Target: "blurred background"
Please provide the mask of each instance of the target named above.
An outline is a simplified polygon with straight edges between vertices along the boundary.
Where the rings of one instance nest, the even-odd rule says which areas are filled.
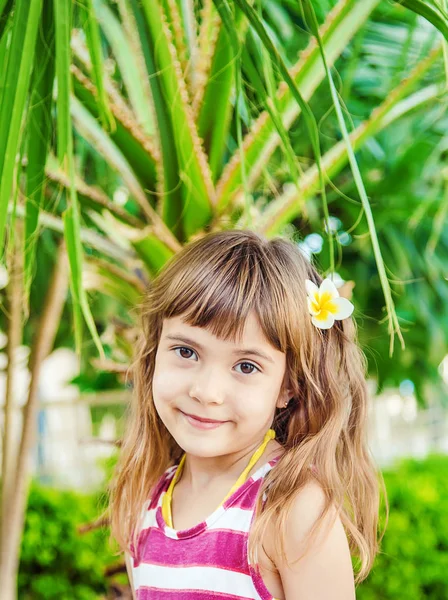
[[[248,227],[264,235],[288,237],[354,304],[360,344],[368,359],[370,401],[369,414],[369,448],[385,479],[390,506],[389,523],[373,570],[356,591],[360,600],[448,599],[448,226],[447,0],[281,0],[34,0],[0,0],[0,304],[1,544],[0,573],[1,600],[131,598],[123,560],[109,540],[107,519],[100,518],[107,501],[105,492],[118,452],[133,389],[129,371],[136,334],[137,306],[153,276],[183,245],[213,230]]]

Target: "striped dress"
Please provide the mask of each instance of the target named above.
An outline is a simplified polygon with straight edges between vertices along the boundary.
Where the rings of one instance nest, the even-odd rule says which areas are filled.
[[[162,500],[177,469],[177,465],[168,468],[157,484],[152,499],[147,508],[139,537],[136,555],[131,562],[137,600],[209,600],[218,598],[224,600],[275,600],[266,587],[261,577],[248,561],[248,534],[254,515],[258,492],[265,476],[273,468],[280,457],[278,456],[258,469],[202,523],[185,530],[175,530],[165,523],[162,513]]]

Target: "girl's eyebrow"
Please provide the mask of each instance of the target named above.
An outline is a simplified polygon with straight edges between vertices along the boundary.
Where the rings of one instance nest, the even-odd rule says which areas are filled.
[[[252,355],[257,356],[273,364],[274,364],[274,360],[268,355],[264,353],[257,349],[238,349],[232,352],[235,355]],[[169,339],[175,341],[179,341],[196,347],[202,351],[205,350],[203,346],[197,342],[185,336],[175,335],[166,335],[164,339]]]

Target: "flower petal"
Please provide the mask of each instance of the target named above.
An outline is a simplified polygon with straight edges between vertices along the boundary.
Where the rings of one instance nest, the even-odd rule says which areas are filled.
[[[307,302],[309,313],[312,315],[316,315],[320,312],[314,309],[314,302],[312,298],[307,297]]]
[[[306,279],[305,282],[305,287],[307,292],[309,296],[314,297],[314,293],[318,292],[319,290],[318,286],[315,283],[308,279]]]
[[[313,324],[317,327],[321,329],[328,329],[332,327],[334,323],[334,316],[330,313],[329,312],[325,320],[318,320],[314,315],[311,320]]]
[[[325,278],[321,284],[319,288],[319,292],[322,294],[324,292],[329,292],[332,296],[333,297],[339,297],[339,293],[335,285],[331,279],[329,278]]]
[[[350,316],[354,309],[354,305],[347,299],[343,297],[333,298],[332,302],[336,305],[338,309],[337,313],[334,313],[333,315],[335,319],[340,320],[344,319]]]

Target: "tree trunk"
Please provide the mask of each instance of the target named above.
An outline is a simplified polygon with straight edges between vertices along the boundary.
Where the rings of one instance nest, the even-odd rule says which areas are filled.
[[[23,331],[23,248],[22,244],[23,238],[23,231],[22,224],[18,221],[14,234],[14,239],[11,239],[11,251],[7,259],[8,265],[9,280],[6,291],[7,295],[8,338],[6,351],[7,355],[7,364],[2,449],[1,494],[1,529],[0,542],[2,550],[1,562],[9,570],[6,574],[0,569],[0,576],[2,595],[10,594],[7,582],[14,581],[11,566],[4,552],[6,535],[7,535],[6,524],[11,504],[11,495],[14,487],[17,455],[17,447],[13,438],[13,426],[15,379],[17,368],[17,351],[22,341]],[[4,595],[5,599],[10,595]]]
[[[65,243],[61,242],[50,285],[47,294],[44,308],[31,352],[30,363],[31,377],[27,401],[24,409],[22,434],[17,458],[16,473],[14,484],[9,495],[7,512],[2,514],[2,548],[0,563],[1,600],[17,600],[17,575],[19,563],[20,549],[28,491],[29,457],[34,440],[38,397],[38,383],[41,363],[52,350],[66,297],[68,284],[68,264],[65,248]]]

